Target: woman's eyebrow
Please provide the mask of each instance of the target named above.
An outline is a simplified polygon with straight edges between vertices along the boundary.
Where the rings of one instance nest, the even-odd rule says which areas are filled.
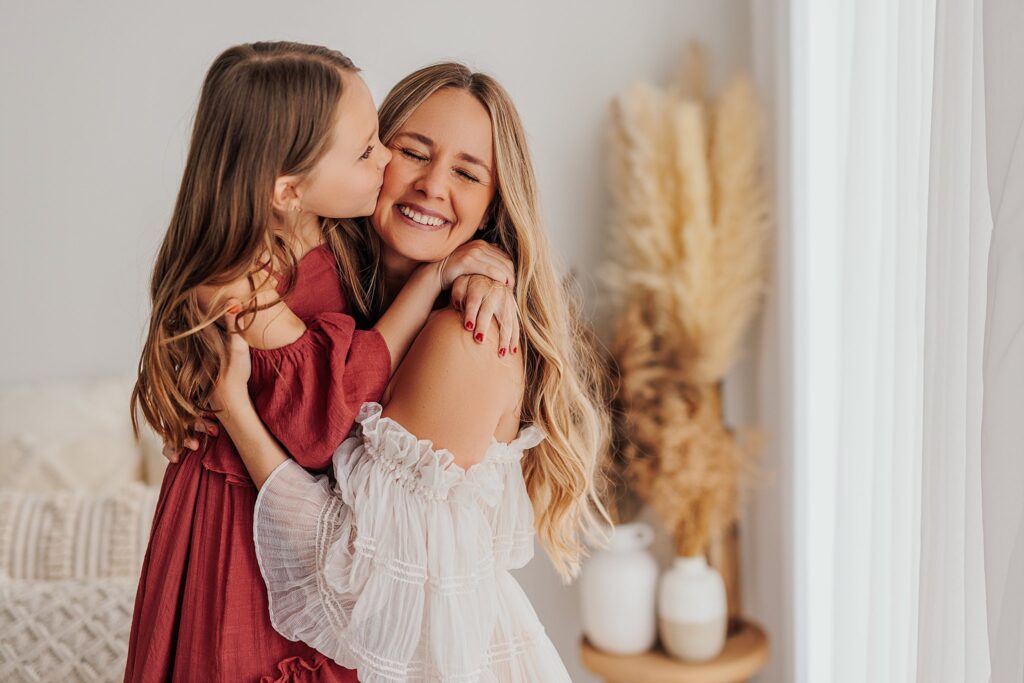
[[[482,168],[489,174],[491,172],[489,167],[481,160],[476,157],[464,152],[459,153],[456,157],[469,163],[480,166]]]
[[[395,137],[409,137],[429,147],[434,147],[434,141],[430,138],[420,133],[409,131],[403,131]],[[460,152],[456,157],[467,162],[480,166],[490,175],[491,171],[488,165],[478,158],[465,152]]]
[[[396,137],[409,137],[414,139],[429,147],[434,146],[434,141],[428,137],[422,134],[408,131],[399,132]]]

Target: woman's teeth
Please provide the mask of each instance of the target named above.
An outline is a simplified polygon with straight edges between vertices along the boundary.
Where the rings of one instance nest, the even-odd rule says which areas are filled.
[[[399,205],[398,209],[402,215],[420,224],[433,227],[438,227],[444,225],[448,221],[434,217],[421,214],[403,205]]]

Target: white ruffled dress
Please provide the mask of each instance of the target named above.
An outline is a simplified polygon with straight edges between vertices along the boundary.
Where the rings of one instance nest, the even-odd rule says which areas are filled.
[[[258,494],[254,519],[256,553],[267,588],[272,625],[284,637],[306,643],[348,669],[356,669],[362,683],[391,683],[415,681],[530,683],[570,681],[569,675],[524,592],[508,570],[524,566],[533,556],[533,513],[519,464],[524,451],[545,438],[535,426],[524,428],[512,443],[493,441],[482,460],[464,471],[447,450],[433,450],[431,441],[419,440],[393,420],[383,417],[379,403],[364,403],[352,434],[333,456],[334,479],[312,475],[290,459],[275,469]]]

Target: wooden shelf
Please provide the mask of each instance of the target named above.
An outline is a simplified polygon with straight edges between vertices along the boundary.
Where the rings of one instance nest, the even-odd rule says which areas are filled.
[[[659,644],[651,651],[637,655],[623,656],[609,654],[594,648],[584,637],[581,642],[581,661],[586,668],[604,679],[608,683],[741,683],[757,673],[765,664],[769,655],[768,639],[761,627],[752,622],[740,620],[732,626],[723,651],[715,659],[700,663],[682,662],[667,655]]]

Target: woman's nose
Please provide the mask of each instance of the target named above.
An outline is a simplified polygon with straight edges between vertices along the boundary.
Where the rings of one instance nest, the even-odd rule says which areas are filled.
[[[444,171],[439,166],[433,165],[429,165],[423,171],[414,184],[414,189],[418,190],[428,197],[435,198],[443,198],[445,191],[447,181]]]

